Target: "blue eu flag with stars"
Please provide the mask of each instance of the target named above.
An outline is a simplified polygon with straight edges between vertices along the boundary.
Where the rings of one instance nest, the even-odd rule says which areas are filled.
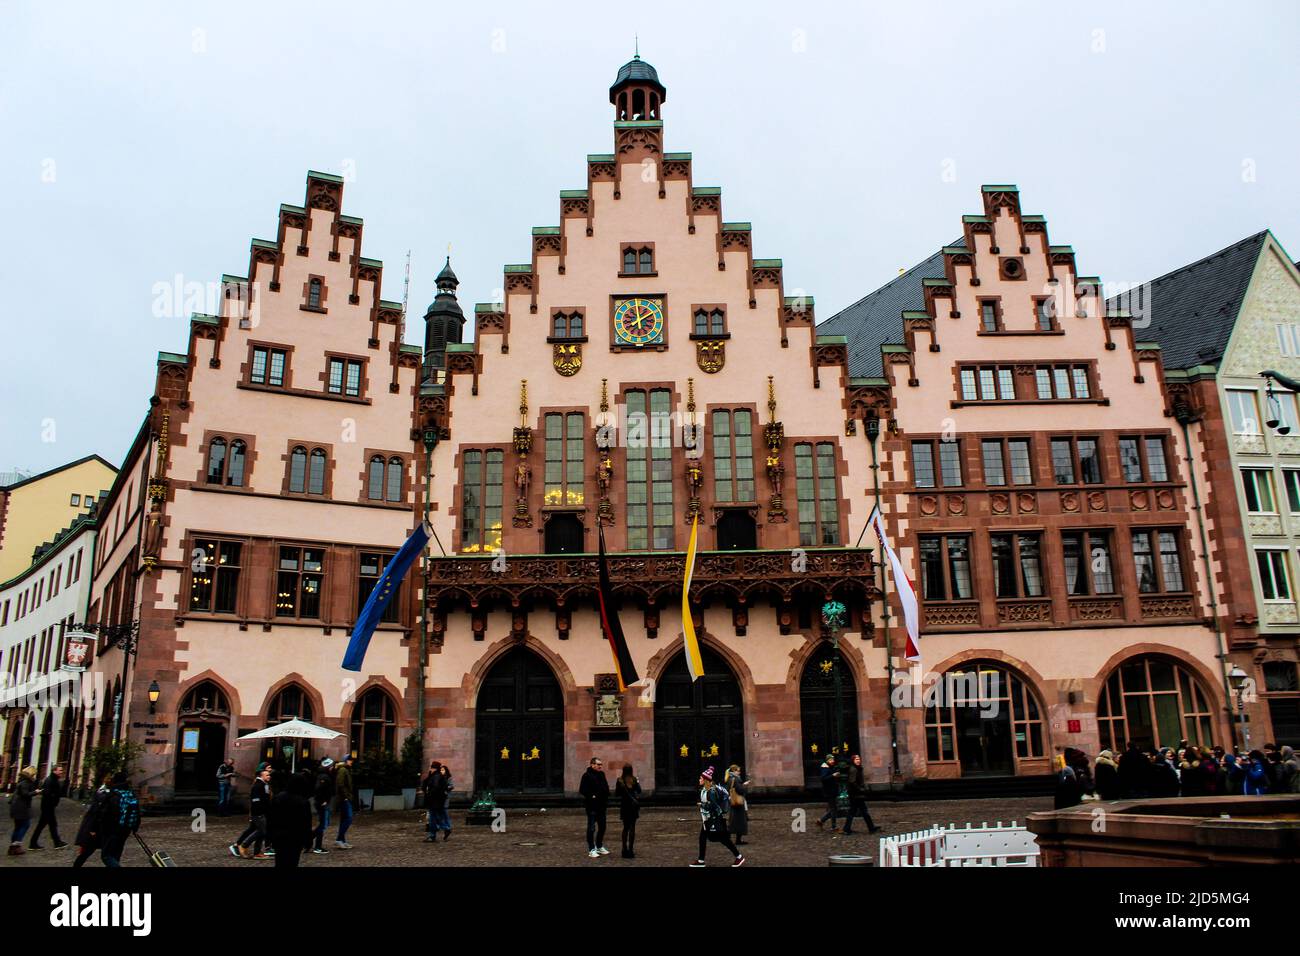
[[[373,633],[384,612],[411,566],[424,549],[431,535],[431,529],[427,523],[422,522],[388,563],[376,582],[353,627],[349,643],[341,667],[346,670],[360,671]]]

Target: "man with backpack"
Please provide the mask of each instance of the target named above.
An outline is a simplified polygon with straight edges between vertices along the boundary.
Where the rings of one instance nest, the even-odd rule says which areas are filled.
[[[745,858],[732,842],[727,829],[727,815],[729,811],[729,791],[714,779],[715,771],[710,765],[699,777],[699,809],[702,820],[698,846],[699,850],[697,859],[688,865],[693,868],[706,867],[705,857],[708,841],[719,842],[734,855],[733,868],[744,864]]]
[[[102,805],[101,815],[97,830],[102,845],[101,858],[106,867],[118,869],[127,839],[138,831],[140,823],[140,807],[138,797],[130,787],[125,773],[117,772],[112,779],[110,793]]]

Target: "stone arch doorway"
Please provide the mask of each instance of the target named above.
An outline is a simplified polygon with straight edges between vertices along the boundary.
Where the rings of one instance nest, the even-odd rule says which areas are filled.
[[[846,761],[851,754],[859,752],[857,693],[856,682],[844,656],[836,651],[830,642],[822,641],[813,652],[804,665],[800,683],[800,702],[803,750],[802,754],[805,783],[809,786],[818,785],[819,768],[827,753],[834,753],[839,761]],[[837,733],[836,706],[836,675],[838,671],[840,707]]]
[[[928,761],[937,776],[1007,776],[1046,768],[1048,740],[1043,707],[1028,679],[1008,666],[993,660],[974,660],[954,666],[943,674],[942,691],[933,705],[926,707],[925,729]]]
[[[721,655],[706,646],[700,646],[704,675],[697,681],[691,682],[684,651],[679,651],[656,681],[654,711],[655,741],[655,789],[688,791],[697,785],[699,775],[706,766],[713,766],[719,782],[730,763],[745,765],[743,696],[738,678]]]
[[[490,667],[479,688],[476,704],[475,757],[475,789],[497,793],[558,793],[564,790],[564,710],[562,689],[553,672],[543,659],[527,648],[517,647],[508,651]]]
[[[226,755],[230,716],[229,700],[223,690],[213,681],[203,680],[184,695],[178,713],[178,737],[176,750],[175,789],[176,793],[215,793],[217,768]]]

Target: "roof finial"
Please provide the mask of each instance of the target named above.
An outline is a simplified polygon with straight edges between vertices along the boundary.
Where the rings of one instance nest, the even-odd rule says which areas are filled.
[[[634,59],[639,59],[639,36],[634,33]]]

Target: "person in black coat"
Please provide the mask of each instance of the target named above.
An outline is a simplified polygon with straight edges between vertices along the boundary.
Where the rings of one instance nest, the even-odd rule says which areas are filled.
[[[14,824],[8,851],[8,855],[22,855],[25,851],[23,844],[23,839],[30,825],[32,802],[38,791],[36,783],[36,769],[32,765],[22,770],[9,802],[9,812]]]
[[[110,791],[101,805],[101,811],[96,825],[101,841],[101,859],[106,867],[118,869],[127,839],[138,831],[140,823],[139,799],[129,785],[127,774],[119,771],[113,776]]]
[[[587,817],[586,838],[589,857],[596,858],[609,852],[604,846],[607,807],[610,794],[609,787],[601,759],[597,757],[593,757],[588,768],[581,779],[579,790]]]
[[[68,844],[59,837],[56,814],[57,806],[63,795],[63,780],[64,772],[62,766],[56,766],[43,782],[40,792],[41,798],[39,819],[29,844],[29,850],[43,850],[38,840],[43,830],[48,826],[55,850],[65,848]]]
[[[271,769],[267,763],[259,765],[258,772],[250,790],[249,801],[250,824],[230,848],[231,855],[261,859],[267,858],[262,851],[266,836],[270,803],[272,796],[270,788]]]
[[[313,800],[319,823],[313,833],[313,854],[327,854],[329,851],[323,847],[323,839],[330,822],[330,806],[335,794],[334,761],[326,756],[321,762],[315,773]]]
[[[634,847],[636,824],[639,817],[639,799],[642,789],[630,764],[625,764],[621,775],[616,782],[615,795],[619,802],[619,813],[622,824],[622,858],[635,859]]]
[[[1054,809],[1064,809],[1078,805],[1081,801],[1083,789],[1078,777],[1077,771],[1069,765],[1064,755],[1058,755],[1055,759],[1056,781],[1054,799]]]
[[[836,756],[832,753],[827,755],[819,770],[819,777],[822,790],[822,794],[827,806],[827,811],[818,821],[819,828],[823,828],[827,819],[831,821],[832,832],[838,831],[838,807],[841,771],[837,768]]]
[[[1135,742],[1130,741],[1124,753],[1118,760],[1118,773],[1121,798],[1141,798],[1146,796],[1148,784],[1151,774],[1151,763]]]
[[[74,842],[78,849],[78,854],[73,863],[74,868],[81,868],[86,861],[100,846],[101,842],[98,825],[104,804],[110,793],[111,774],[104,774],[99,787],[93,795],[87,810],[84,815]]]
[[[441,763],[437,761],[432,761],[429,771],[422,783],[423,798],[426,811],[426,826],[427,834],[424,842],[437,842],[438,823],[446,791],[445,786],[446,779],[441,772]]]
[[[313,792],[313,781],[307,772],[299,772],[291,776],[286,785],[274,785],[275,794],[271,801],[268,819],[268,834],[275,849],[275,868],[299,866],[301,855],[313,842],[312,811],[309,799]]]
[[[1178,772],[1164,752],[1159,752],[1150,766],[1150,774],[1148,792],[1150,796],[1162,798],[1179,796],[1180,786]]]
[[[1100,800],[1111,800],[1118,799],[1121,792],[1117,766],[1114,760],[1112,751],[1108,749],[1100,752],[1096,761],[1094,775],[1096,792]]]

